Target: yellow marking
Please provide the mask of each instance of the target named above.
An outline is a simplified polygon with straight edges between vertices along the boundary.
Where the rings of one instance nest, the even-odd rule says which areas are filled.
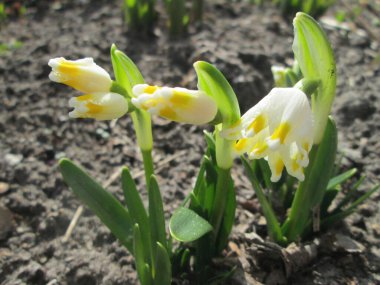
[[[182,107],[186,107],[193,99],[194,97],[191,95],[187,93],[180,91],[173,91],[173,95],[172,96],[169,100],[174,106]]]
[[[90,100],[94,97],[93,96],[92,94],[84,94],[86,95],[79,96],[76,98],[78,102],[79,101],[85,101]]]
[[[141,104],[141,108],[145,110],[147,110],[151,108],[153,108],[158,105],[158,100],[156,99],[150,99],[145,101]]]
[[[255,118],[252,123],[248,126],[248,130],[253,130],[256,134],[258,133],[265,128],[266,121],[265,117],[261,114]]]
[[[103,107],[99,105],[95,104],[91,102],[88,102],[86,105],[86,106],[88,109],[87,113],[90,114],[95,114],[99,113],[103,111]]]
[[[289,123],[285,122],[283,123],[281,123],[277,129],[276,127],[276,129],[272,135],[271,138],[273,140],[279,139],[281,143],[282,144],[283,144],[291,128]]]
[[[292,167],[293,171],[297,171],[300,167],[300,166],[297,162],[296,160],[292,160]]]
[[[81,71],[77,64],[69,62],[63,61],[64,62],[60,62],[57,68],[58,77],[63,79],[62,80],[62,84],[63,83],[76,89],[80,89],[83,84],[80,77]]]
[[[232,129],[238,127],[241,123],[241,118],[240,118],[230,126],[229,129]]]
[[[275,165],[275,170],[277,175],[280,175],[282,173],[284,166],[284,164],[282,160],[280,159],[279,158]]]
[[[157,86],[148,86],[144,89],[144,93],[151,94],[152,94],[158,89],[160,88]]]
[[[302,146],[308,153],[309,150],[309,146],[310,148],[309,143],[305,142],[305,144],[304,142]]]
[[[176,121],[177,120],[177,116],[175,110],[174,112],[171,108],[167,107],[165,107],[159,111],[159,115],[170,120]]]
[[[248,140],[247,138],[243,138],[243,139],[238,140],[235,144],[234,146],[236,151],[240,152],[243,151],[247,144],[247,140]]]
[[[77,64],[69,62],[60,62],[57,68],[57,71],[63,74],[65,74],[71,76],[76,76],[80,73],[80,69]]]
[[[266,150],[267,150],[268,146],[264,140],[257,142],[252,149],[253,152],[257,155],[263,154]]]

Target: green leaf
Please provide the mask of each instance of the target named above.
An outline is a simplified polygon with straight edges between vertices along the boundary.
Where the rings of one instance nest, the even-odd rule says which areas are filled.
[[[380,189],[380,184],[378,184],[369,191],[364,194],[350,205],[347,210],[355,210],[355,208],[365,201],[368,198],[379,189]]]
[[[338,210],[343,207],[347,205],[353,197],[356,191],[360,185],[361,185],[365,178],[365,176],[361,176],[357,182],[355,183],[353,187],[349,188],[344,197],[339,204],[338,204],[336,209]]]
[[[149,216],[152,239],[153,253],[156,249],[156,243],[159,242],[164,246],[167,244],[166,235],[165,219],[162,199],[159,187],[155,176],[153,174],[150,181],[149,198]]]
[[[357,172],[357,168],[353,168],[331,179],[330,180],[327,187],[327,190],[330,190],[341,184],[353,176]]]
[[[191,242],[198,239],[208,232],[212,230],[212,226],[208,222],[193,211],[184,207],[180,207],[180,208],[176,210],[170,220],[169,226],[171,235],[177,240],[183,242]]]
[[[138,224],[142,237],[142,242],[145,246],[144,250],[145,262],[149,261],[151,254],[149,249],[151,244],[150,235],[149,223],[148,216],[141,198],[134,181],[127,167],[122,169],[122,186],[125,198],[125,201],[131,217],[134,223]]]
[[[315,132],[314,139],[314,143],[319,144],[323,137],[324,131],[335,95],[336,83],[336,64],[331,46],[325,33],[316,21],[311,17],[303,13],[298,13],[293,21],[294,29],[294,33],[293,50],[303,75],[307,79],[317,79],[321,80],[321,87],[312,95],[312,108],[314,116]]]
[[[157,247],[155,266],[155,271],[154,284],[157,285],[169,285],[171,284],[172,274],[171,269],[172,267],[168,253],[167,253],[166,249],[161,243],[157,242],[157,244],[156,249]]]
[[[223,122],[227,126],[231,125],[236,122],[240,119],[240,111],[237,98],[232,88],[221,72],[217,68],[210,64],[203,61],[199,61],[194,64],[194,67],[198,77],[198,85],[199,89],[204,91],[216,101],[218,106],[219,112],[221,113]]]
[[[149,278],[149,274],[147,277],[146,270],[146,265],[145,252],[144,247],[147,245],[144,245],[144,241],[142,240],[142,236],[139,227],[140,226],[136,223],[134,227],[134,241],[133,245],[134,249],[134,253],[136,268],[138,275],[140,281],[142,285],[150,285],[148,282]]]
[[[133,222],[127,210],[113,195],[104,189],[85,172],[68,159],[62,159],[59,163],[60,169],[64,179],[74,193],[78,196],[80,200],[92,210],[111,231],[130,252],[133,253]]]
[[[254,173],[247,158],[242,156],[241,159],[243,163],[246,172],[254,190],[259,200],[265,217],[267,221],[267,226],[269,235],[271,239],[282,245],[285,241],[279,223],[275,214],[262,189],[256,178]]]
[[[295,195],[288,219],[282,228],[289,241],[294,241],[301,236],[307,225],[307,221],[311,218],[311,209],[321,204],[323,198],[332,172],[333,171],[337,145],[337,131],[334,121],[330,118],[326,127],[324,136],[322,141],[318,146],[314,145],[309,156],[310,162],[305,171],[305,180],[300,183]]]
[[[230,177],[229,181],[228,186],[226,186],[227,200],[224,214],[220,231],[218,235],[218,239],[217,252],[220,252],[226,247],[228,240],[230,234],[235,220],[235,215],[237,203],[236,200],[236,195],[232,178]]]

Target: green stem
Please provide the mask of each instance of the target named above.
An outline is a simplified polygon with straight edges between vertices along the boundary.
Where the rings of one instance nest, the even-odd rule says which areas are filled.
[[[152,154],[151,150],[145,150],[141,149],[141,151],[143,159],[144,169],[145,173],[146,185],[149,192],[150,180],[151,177],[154,173],[154,167],[153,163]]]
[[[146,185],[149,192],[150,179],[152,174],[154,174],[154,169],[152,155],[151,153],[153,144],[152,131],[150,115],[146,112],[139,109],[136,109],[131,115],[134,127],[136,134],[138,144],[140,148],[142,154],[145,174]]]
[[[229,183],[230,173],[230,169],[224,169],[217,166],[217,173],[218,171],[214,203],[213,208],[211,214],[211,224],[214,229],[214,240],[216,240],[220,229],[221,224],[224,214],[227,201],[227,188],[226,188]]]

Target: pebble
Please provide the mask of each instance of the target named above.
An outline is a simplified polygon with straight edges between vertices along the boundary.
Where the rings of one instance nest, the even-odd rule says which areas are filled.
[[[7,238],[13,230],[14,229],[13,216],[11,211],[6,208],[0,206],[0,241],[7,239]]]
[[[352,239],[348,236],[340,234],[336,234],[335,237],[335,241],[333,245],[337,251],[341,251],[349,253],[362,253],[365,247],[363,245],[356,241]]]
[[[10,166],[15,166],[21,162],[23,158],[23,156],[21,155],[13,154],[10,153],[6,154],[4,158],[5,160],[9,165]]]
[[[374,224],[370,227],[372,227],[373,233],[377,238],[380,238],[380,224]]]
[[[0,194],[2,194],[6,193],[9,189],[9,184],[4,182],[0,182]]]
[[[341,113],[343,116],[345,120],[345,124],[347,125],[351,123],[356,119],[358,118],[359,119],[364,120],[370,117],[376,110],[376,108],[373,103],[369,99],[355,96],[349,96],[347,93],[347,100],[345,100],[342,104],[340,108]]]

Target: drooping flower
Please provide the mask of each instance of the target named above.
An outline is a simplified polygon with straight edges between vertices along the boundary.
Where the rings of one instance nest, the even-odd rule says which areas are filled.
[[[85,58],[73,61],[60,57],[60,58],[49,59],[48,65],[53,69],[49,75],[50,80],[70,86],[84,93],[105,92],[109,92],[112,85],[112,79],[106,70],[96,64],[92,58]]]
[[[72,97],[69,101],[69,106],[75,109],[68,114],[72,118],[92,118],[98,120],[110,120],[118,118],[122,116],[127,113],[128,109],[128,103],[126,99],[121,95],[116,93],[107,92],[109,93],[96,93],[88,94],[76,97]]]
[[[313,122],[311,109],[306,95],[300,90],[296,88],[275,88],[256,105],[246,112],[238,122],[230,128],[223,131],[222,134],[225,138],[237,140],[234,147],[237,155],[247,153],[250,159],[254,159],[267,158],[272,174],[271,180],[275,182],[280,179],[283,169],[286,168],[288,173],[293,176],[302,181],[304,180],[303,168],[309,164],[308,155],[313,142]]]
[[[137,107],[146,110],[152,114],[160,116],[173,121],[197,125],[206,124],[214,119],[218,110],[216,103],[212,98],[202,91],[196,90],[192,90],[176,87],[176,88],[152,86],[145,84],[138,84],[133,87],[133,93],[136,98],[132,98],[132,103]]]

